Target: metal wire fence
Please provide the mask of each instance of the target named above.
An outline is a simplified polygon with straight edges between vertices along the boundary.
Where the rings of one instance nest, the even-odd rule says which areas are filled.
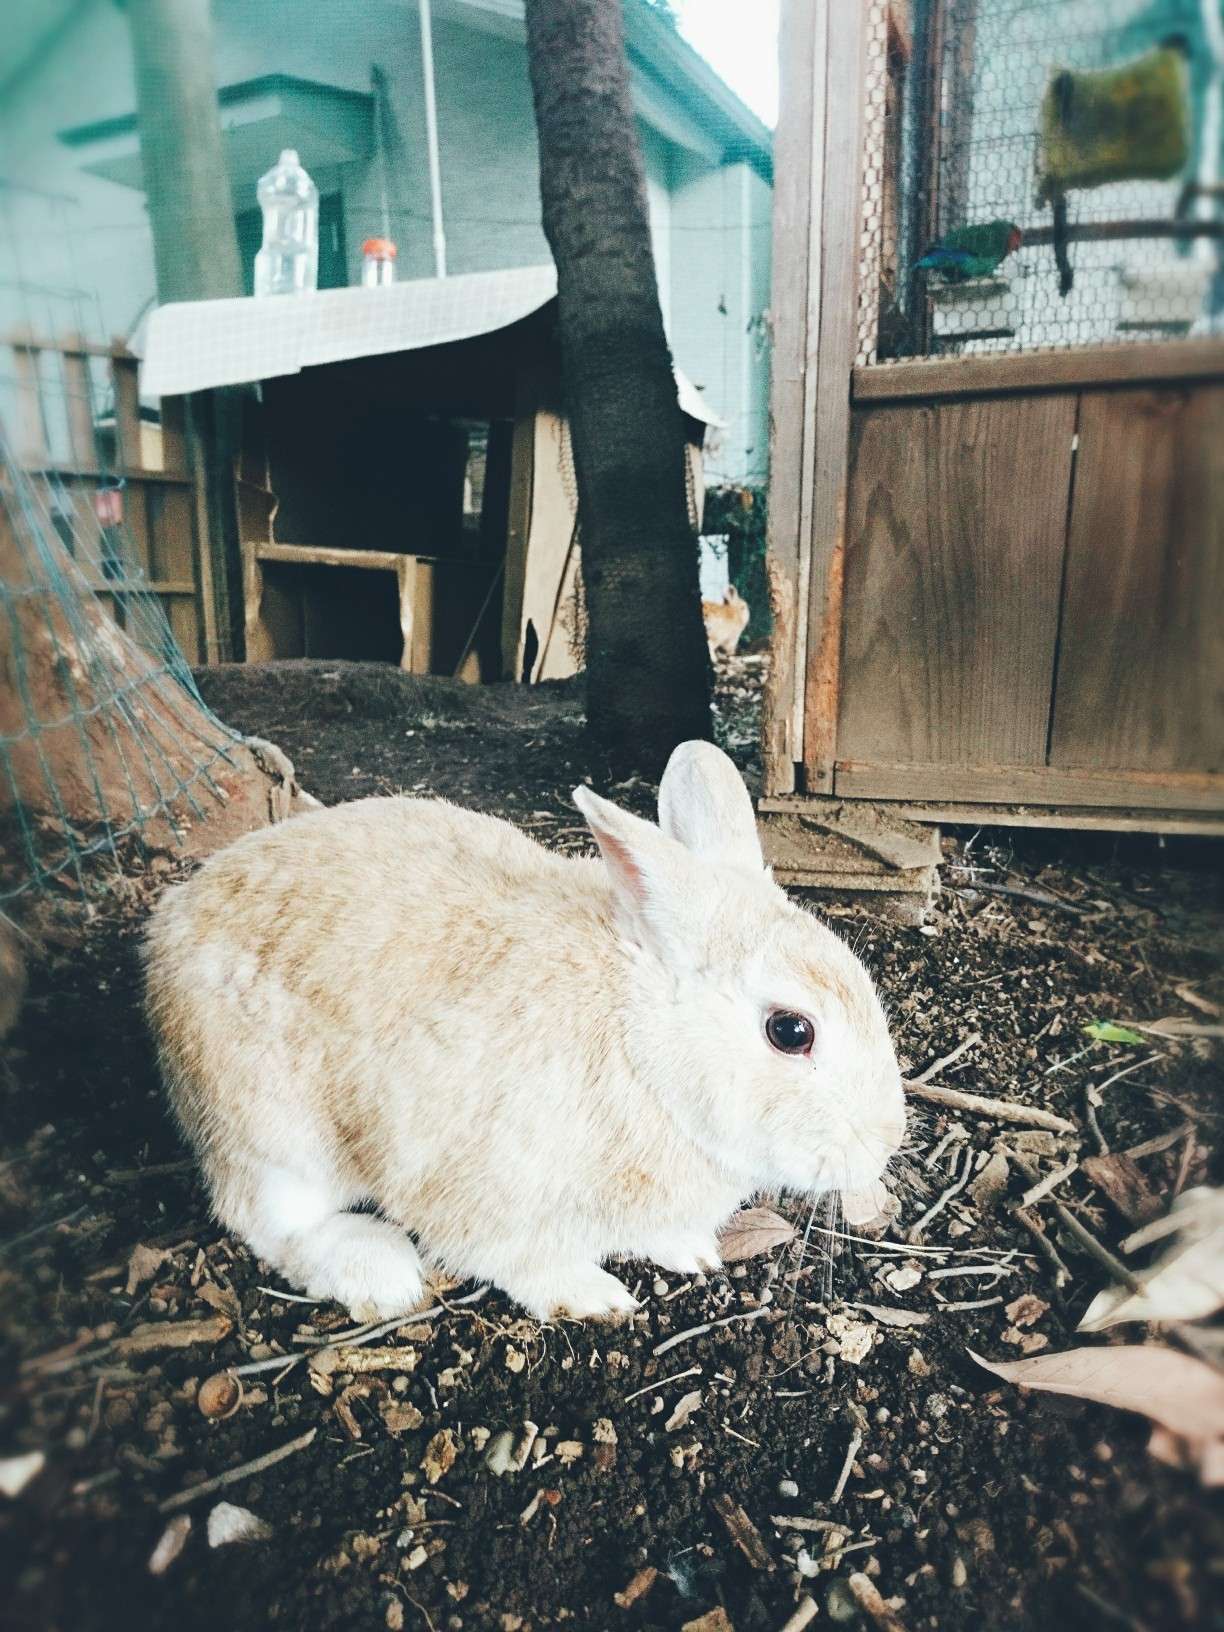
[[[899,358],[1098,345],[1224,333],[1224,185],[1224,22],[1218,0],[869,0],[865,143],[857,362],[865,365]]]
[[[148,588],[122,509],[121,451],[116,445],[106,346],[86,337],[90,298],[71,275],[45,281],[30,278],[21,258],[22,231],[41,214],[41,244],[71,229],[64,202],[4,184],[0,186],[0,568],[0,905],[35,892],[86,894],[92,885],[91,864],[157,828],[160,843],[227,803],[220,779],[234,760],[239,739],[205,710],[159,599]]]

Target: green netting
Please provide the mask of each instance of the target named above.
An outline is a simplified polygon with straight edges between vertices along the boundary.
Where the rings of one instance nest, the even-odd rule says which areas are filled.
[[[42,239],[56,243],[46,218],[64,216],[64,203],[0,183],[0,527],[0,905],[37,890],[89,889],[89,864],[155,832],[161,846],[228,802],[218,774],[233,763],[239,739],[206,710],[158,599],[149,589],[120,510],[123,484],[101,429],[114,411],[105,359],[71,352],[85,334],[90,298],[71,276],[32,278],[20,255],[45,202]]]

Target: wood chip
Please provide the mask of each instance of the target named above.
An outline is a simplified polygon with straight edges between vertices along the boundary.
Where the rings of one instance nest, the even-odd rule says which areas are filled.
[[[819,1610],[816,1602],[810,1595],[803,1595],[791,1616],[782,1625],[778,1632],[802,1632],[817,1617]]]
[[[379,1408],[382,1421],[388,1432],[394,1436],[415,1430],[421,1426],[424,1419],[420,1410],[412,1403],[388,1398],[382,1402]]]
[[[1049,1304],[1033,1293],[1024,1293],[1007,1305],[1004,1312],[1014,1326],[1025,1328],[1032,1326],[1049,1311]]]
[[[775,1565],[757,1529],[743,1508],[727,1494],[719,1494],[712,1498],[712,1505],[722,1520],[732,1540],[753,1568],[764,1571],[774,1571]]]
[[[681,1632],[734,1632],[734,1628],[723,1607],[716,1608],[682,1625]]]
[[[906,1632],[905,1625],[882,1597],[871,1578],[862,1572],[856,1572],[849,1575],[846,1584],[856,1603],[881,1632]]]
[[[703,1395],[699,1388],[682,1396],[673,1409],[664,1426],[666,1432],[673,1432],[685,1425],[702,1403]]]
[[[185,1545],[192,1527],[191,1515],[180,1514],[169,1522],[150,1555],[147,1566],[149,1572],[156,1576],[163,1574],[180,1555]]]
[[[1124,1152],[1086,1158],[1081,1164],[1084,1175],[1131,1225],[1144,1225],[1162,1214],[1162,1203],[1147,1181],[1136,1161]]]
[[[127,1296],[132,1296],[145,1284],[152,1279],[158,1269],[171,1256],[167,1250],[142,1244],[138,1244],[130,1254],[127,1267],[128,1271],[125,1291]]]
[[[613,1601],[620,1609],[628,1609],[648,1593],[658,1577],[659,1572],[657,1568],[648,1565],[638,1570],[625,1587],[613,1595]]]
[[[429,1484],[436,1484],[452,1467],[457,1457],[459,1448],[452,1429],[441,1429],[429,1441],[420,1465],[425,1472]]]
[[[112,1351],[118,1357],[127,1358],[205,1345],[213,1345],[227,1337],[233,1329],[233,1322],[228,1316],[218,1315],[201,1319],[176,1322],[149,1323],[137,1326],[129,1333],[115,1341]]]

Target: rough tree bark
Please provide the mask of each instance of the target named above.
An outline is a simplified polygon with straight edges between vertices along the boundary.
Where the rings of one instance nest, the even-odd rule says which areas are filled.
[[[210,0],[127,0],[141,141],[142,168],[153,242],[159,300],[166,302],[241,296],[243,287],[229,179],[224,158],[216,88]]]
[[[689,521],[683,428],[657,291],[643,168],[631,103],[620,0],[526,0],[527,41],[539,142],[544,227],[558,270],[561,349],[579,492],[587,614],[587,705],[589,728],[596,742],[624,764],[655,773],[679,740],[710,736],[710,673],[701,615],[697,547]]]

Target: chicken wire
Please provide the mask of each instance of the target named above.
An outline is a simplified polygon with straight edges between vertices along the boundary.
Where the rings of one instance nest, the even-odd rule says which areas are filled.
[[[1224,218],[1224,27],[1219,0],[868,0],[857,364],[902,358],[1079,347],[1224,333],[1224,278],[1220,266]],[[943,269],[918,265],[934,246],[950,257],[965,228],[985,229],[991,222],[1019,228],[1021,244],[989,268],[990,255]]]
[[[240,738],[207,712],[157,597],[148,591],[120,506],[107,500],[122,493],[105,356],[77,351],[99,332],[96,302],[78,273],[73,244],[71,201],[0,182],[0,908],[36,892],[81,897],[91,890],[91,863],[111,859],[156,823],[159,840],[209,816],[228,800],[217,779],[233,764]],[[36,459],[21,428],[36,424]]]

